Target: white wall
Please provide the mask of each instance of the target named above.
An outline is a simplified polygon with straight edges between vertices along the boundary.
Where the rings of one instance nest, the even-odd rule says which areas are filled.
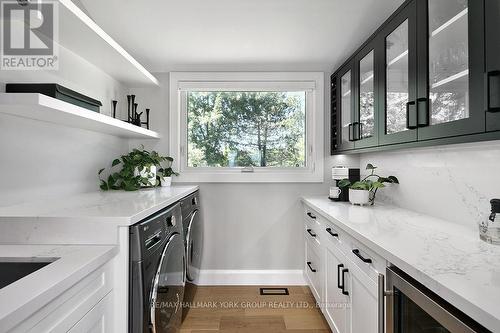
[[[488,217],[490,209],[489,200],[493,198],[500,198],[500,184],[498,180],[500,169],[500,141],[414,149],[390,152],[363,154],[360,158],[360,164],[363,168],[368,162],[378,166],[377,172],[383,175],[393,175],[397,176],[401,184],[390,188],[383,189],[377,193],[378,199],[409,209],[441,218],[475,229],[478,222]]]
[[[248,184],[234,183],[230,184],[202,183],[200,188],[205,235],[202,269],[218,270],[249,269],[262,270],[269,269],[273,270],[280,269],[284,270],[303,269],[303,230],[302,209],[299,198],[304,195],[327,195],[330,183],[331,165],[338,164],[357,166],[359,162],[356,156],[325,159],[325,181],[322,185],[318,183],[304,184],[277,183],[271,184]],[[131,142],[132,147],[142,143],[147,147],[168,154],[168,73],[154,74],[161,81],[162,89],[138,89],[132,90],[141,98],[147,99],[152,106],[152,129],[160,132],[164,137],[158,142]],[[326,66],[297,66],[291,67],[273,65],[271,66],[240,66],[236,67],[220,66],[197,66],[195,71],[222,71],[227,70],[250,71],[280,70],[325,71],[325,88],[329,86],[329,73],[331,69]],[[325,156],[329,156],[329,121],[325,121]],[[325,119],[329,119],[329,89],[325,91]],[[171,71],[195,70],[191,67],[184,67],[177,66]]]
[[[126,140],[107,135],[8,115],[0,114],[0,205],[7,205],[29,200],[35,200],[45,196],[57,196],[94,190],[98,190],[97,171],[102,167],[107,166],[114,157],[127,152],[128,144]],[[118,98],[122,107],[126,90],[122,85],[91,64],[61,47],[60,52],[60,70],[55,72],[33,71],[0,71],[0,92],[5,92],[5,83],[13,82],[42,82],[57,83],[103,101],[102,113],[110,115],[112,99]]]

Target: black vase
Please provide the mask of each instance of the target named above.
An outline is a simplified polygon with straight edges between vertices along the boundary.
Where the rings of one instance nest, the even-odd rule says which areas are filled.
[[[116,110],[117,102],[119,101],[115,100],[112,100],[112,117],[115,118],[116,118]]]

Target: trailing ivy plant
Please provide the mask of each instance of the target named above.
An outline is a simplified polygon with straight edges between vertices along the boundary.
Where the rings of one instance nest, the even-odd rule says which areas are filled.
[[[347,187],[354,190],[365,190],[370,192],[370,201],[373,206],[375,198],[377,192],[379,188],[385,187],[385,183],[390,183],[399,184],[399,180],[394,176],[382,177],[374,173],[377,167],[369,163],[366,167],[366,170],[370,170],[370,174],[361,180],[353,183],[348,179],[344,179],[339,182],[338,186],[344,188],[342,187]]]
[[[172,161],[172,158],[159,155],[156,151],[147,152],[142,145],[140,149],[133,149],[128,155],[123,155],[119,158],[113,160],[110,173],[106,180],[102,179],[102,174],[105,169],[100,169],[98,173],[101,190],[105,191],[110,190],[117,190],[134,191],[139,190],[142,186],[146,186],[150,185],[149,180],[153,175],[150,168],[153,166],[159,167],[163,161]],[[136,170],[140,171],[145,169],[146,173],[142,176],[137,174]],[[112,170],[121,165],[121,170],[113,172]],[[156,180],[154,186],[158,186],[160,181]]]

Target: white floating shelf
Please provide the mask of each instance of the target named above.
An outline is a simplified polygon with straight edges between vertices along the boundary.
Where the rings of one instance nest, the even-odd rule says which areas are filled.
[[[160,135],[156,132],[130,124],[103,114],[91,111],[86,109],[45,95],[34,93],[0,93],[0,113],[10,114],[15,116],[37,120],[51,123],[103,133],[125,138],[146,139],[159,139]]]
[[[141,87],[151,85],[159,85],[159,81],[110,36],[102,29],[86,14],[70,0],[59,0],[59,44],[77,54],[101,69],[112,77],[130,87]]]

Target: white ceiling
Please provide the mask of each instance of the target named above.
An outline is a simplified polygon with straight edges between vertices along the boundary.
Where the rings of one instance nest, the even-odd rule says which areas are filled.
[[[298,68],[328,66],[332,69],[350,55],[404,0],[165,0],[149,1],[127,0],[80,0],[86,10],[97,23],[152,72],[166,71],[184,66],[227,66],[233,68],[240,66],[294,67]]]

